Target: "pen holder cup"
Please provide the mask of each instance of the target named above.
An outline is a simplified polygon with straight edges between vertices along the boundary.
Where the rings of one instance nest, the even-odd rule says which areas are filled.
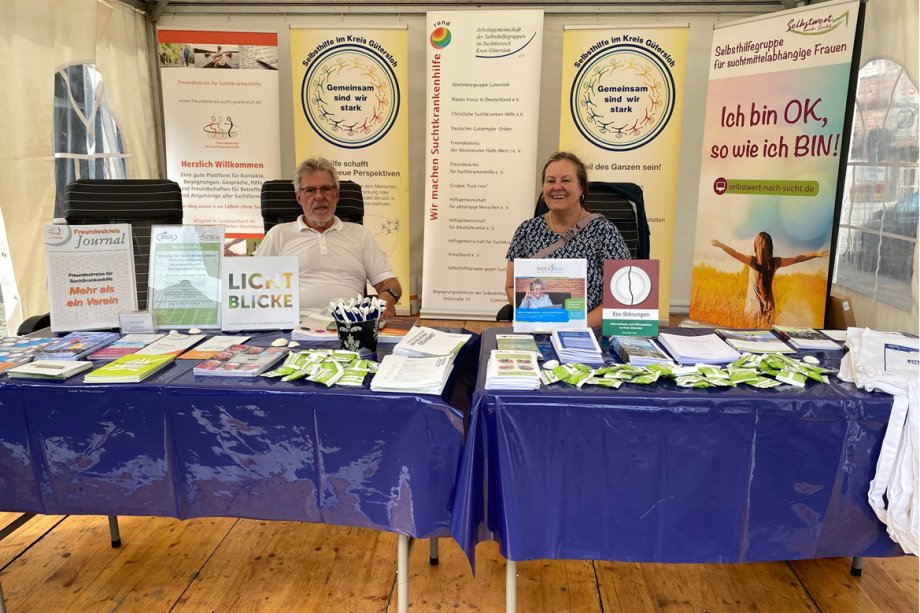
[[[337,322],[336,326],[340,343],[342,349],[356,352],[363,357],[376,353],[377,348],[378,336],[379,319],[372,319],[372,320],[353,322]]]

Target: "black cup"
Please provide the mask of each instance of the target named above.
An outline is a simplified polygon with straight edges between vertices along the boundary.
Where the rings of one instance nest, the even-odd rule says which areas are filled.
[[[337,328],[340,345],[343,350],[353,351],[364,357],[376,353],[377,348],[378,336],[379,319],[372,319],[372,320],[353,322],[337,322]]]

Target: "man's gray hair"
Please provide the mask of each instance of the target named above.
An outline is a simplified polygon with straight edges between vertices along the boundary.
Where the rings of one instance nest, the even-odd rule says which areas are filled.
[[[340,186],[338,174],[333,164],[327,159],[320,157],[305,159],[297,168],[292,182],[296,193],[301,188],[300,181],[303,176],[311,174],[318,171],[325,171],[329,172],[333,180],[335,188],[338,192]]]

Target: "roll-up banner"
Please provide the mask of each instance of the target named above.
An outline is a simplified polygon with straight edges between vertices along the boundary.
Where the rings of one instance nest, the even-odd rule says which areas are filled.
[[[396,28],[292,28],[291,33],[292,74],[296,164],[309,157],[324,156],[335,165],[340,179],[355,181],[362,188],[365,210],[363,225],[369,229],[385,254],[404,291],[397,308],[397,314],[408,315],[410,290],[409,265],[408,98],[408,39],[406,27]]]
[[[839,168],[844,150],[846,106],[861,3],[855,0],[823,3],[720,26],[714,32],[704,132],[690,310],[691,319],[727,326],[767,328],[774,324],[814,327],[823,325]]]
[[[426,317],[481,319],[493,320],[498,310],[508,301],[504,292],[507,247],[518,224],[533,213],[542,46],[543,11],[537,10],[428,12],[428,25],[426,137],[424,262],[422,289],[422,315]]]
[[[260,200],[261,185],[267,180],[278,178],[280,174],[280,131],[278,115],[278,61],[276,33],[178,30],[159,30],[157,34],[162,86],[166,145],[167,177],[181,185],[183,204],[183,223],[189,225],[224,225],[227,238],[260,238],[263,234]]]
[[[684,25],[664,26],[570,26],[565,28],[563,42],[562,98],[560,124],[560,150],[572,151],[586,163],[590,181],[635,183],[641,187],[650,231],[650,258],[660,260],[660,316],[666,319],[668,315],[676,202],[688,27]]]

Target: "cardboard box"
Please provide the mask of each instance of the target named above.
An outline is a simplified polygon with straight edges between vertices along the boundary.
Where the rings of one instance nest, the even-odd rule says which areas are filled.
[[[847,295],[837,292],[831,292],[828,303],[825,328],[830,329],[843,330],[856,325],[854,313]]]

